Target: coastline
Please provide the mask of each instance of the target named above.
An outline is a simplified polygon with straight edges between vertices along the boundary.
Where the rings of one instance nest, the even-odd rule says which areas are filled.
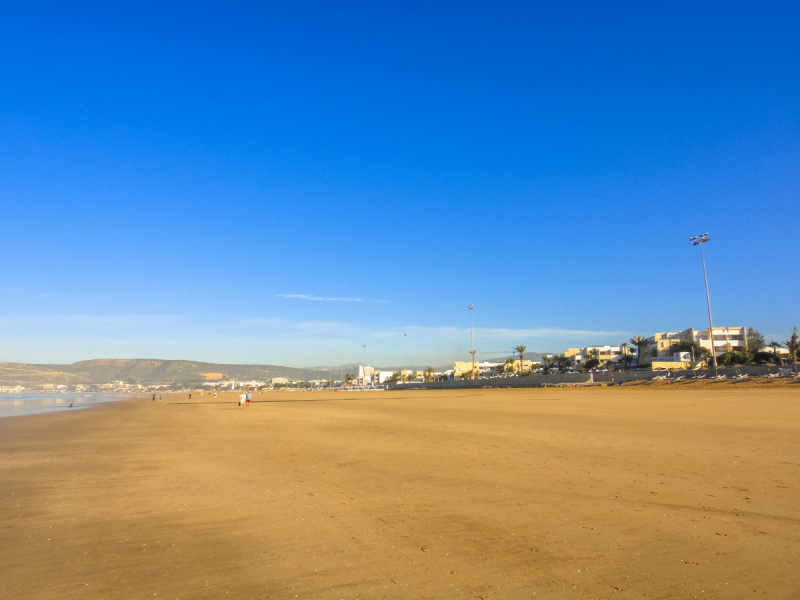
[[[754,590],[787,598],[800,587],[793,551],[800,540],[793,523],[800,484],[796,462],[800,416],[796,388],[670,389],[644,387],[377,393],[262,393],[249,410],[238,410],[235,392],[213,397],[164,396],[162,403],[146,398],[104,404],[101,410],[53,413],[26,419],[0,419],[0,527],[4,533],[0,549],[0,596],[23,598],[241,597],[250,598],[550,597],[657,596],[740,598]]]
[[[28,392],[26,393],[4,394],[0,395],[0,418],[41,415],[68,410],[74,411],[97,407],[105,403],[123,401],[138,398],[138,395],[130,394],[114,394],[101,392],[83,393],[40,393]]]

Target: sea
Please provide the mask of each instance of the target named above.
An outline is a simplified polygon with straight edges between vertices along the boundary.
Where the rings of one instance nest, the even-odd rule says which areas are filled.
[[[118,401],[137,397],[133,394],[126,394],[94,393],[36,393],[0,394],[0,418],[6,417],[41,414],[66,411],[84,410],[102,403]]]

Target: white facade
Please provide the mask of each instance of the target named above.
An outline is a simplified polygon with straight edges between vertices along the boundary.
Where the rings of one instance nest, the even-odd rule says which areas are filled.
[[[379,371],[372,367],[368,366],[359,365],[356,374],[356,385],[379,385],[383,383],[392,376],[393,372],[389,371]]]
[[[566,356],[574,366],[581,366],[596,355],[593,353],[597,350],[597,358],[601,364],[608,363],[619,363],[625,355],[636,357],[636,348],[617,346],[603,345],[605,346],[589,346],[582,348],[576,353],[568,352]]]
[[[717,357],[730,351],[739,352],[746,350],[747,344],[746,327],[714,327],[713,332],[713,349]],[[693,332],[694,336],[697,345],[711,351],[712,347],[712,343],[709,337],[708,329]]]

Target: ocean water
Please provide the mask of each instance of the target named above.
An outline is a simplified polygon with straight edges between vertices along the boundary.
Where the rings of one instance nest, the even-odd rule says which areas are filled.
[[[65,411],[83,410],[101,403],[112,402],[136,397],[135,394],[122,395],[92,392],[94,393],[38,393],[4,394],[0,395],[0,418],[5,417],[40,414]]]

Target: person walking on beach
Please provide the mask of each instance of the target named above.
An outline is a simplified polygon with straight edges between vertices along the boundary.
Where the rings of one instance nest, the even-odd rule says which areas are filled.
[[[215,390],[214,395],[215,400],[217,397],[217,393]]]
[[[154,392],[152,399],[154,401],[155,401],[156,395]]]
[[[189,393],[189,400],[191,400],[192,395],[193,394]]]
[[[251,403],[252,398],[252,394],[249,390],[246,394],[246,407],[248,410]]]
[[[239,401],[240,409],[244,409],[245,408],[246,400],[246,395],[243,391],[240,395]]]

